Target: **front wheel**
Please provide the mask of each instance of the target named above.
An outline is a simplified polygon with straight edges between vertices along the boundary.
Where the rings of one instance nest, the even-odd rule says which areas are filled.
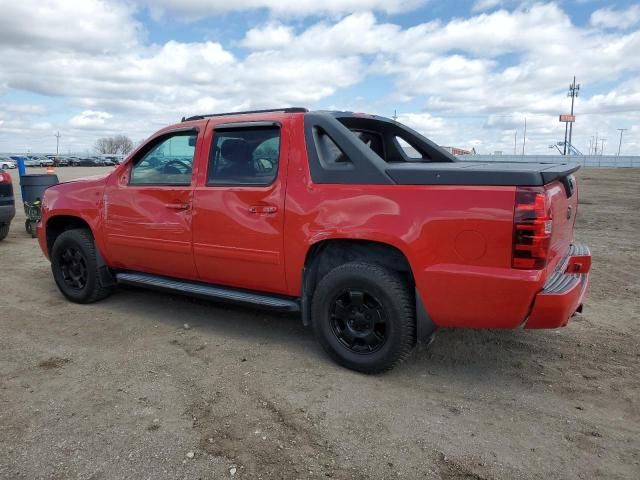
[[[112,292],[112,288],[103,286],[99,277],[96,248],[91,233],[85,229],[74,229],[63,232],[55,241],[51,253],[51,266],[54,279],[61,293],[68,299],[74,302],[83,304],[95,302],[106,297]]]
[[[405,360],[412,350],[416,342],[415,303],[412,290],[405,279],[395,272],[375,264],[352,262],[335,268],[322,278],[314,292],[312,304],[312,321],[316,337],[330,356],[342,366],[365,373],[380,373],[390,369]]]

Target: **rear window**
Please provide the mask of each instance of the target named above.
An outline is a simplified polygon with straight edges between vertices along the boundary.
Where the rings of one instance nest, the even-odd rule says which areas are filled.
[[[271,185],[277,176],[280,153],[280,128],[276,126],[270,127],[245,127],[216,131],[211,151],[208,170],[207,185],[211,186],[218,185]]]

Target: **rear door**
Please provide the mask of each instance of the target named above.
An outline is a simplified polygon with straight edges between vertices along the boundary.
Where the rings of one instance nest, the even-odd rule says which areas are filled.
[[[113,267],[188,279],[196,279],[197,275],[192,252],[191,235],[194,165],[198,132],[193,129],[183,129],[163,134],[150,142],[127,165],[112,176],[105,191],[103,211],[108,254]]]
[[[260,121],[225,124],[209,127],[204,141],[209,147],[206,171],[202,173],[194,192],[193,245],[195,259],[200,279],[207,282],[269,292],[286,293],[283,251],[284,203],[287,167],[288,137],[282,123],[274,121]]]

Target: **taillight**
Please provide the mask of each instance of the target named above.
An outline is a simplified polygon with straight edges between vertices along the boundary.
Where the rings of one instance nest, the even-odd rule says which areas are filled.
[[[512,258],[512,267],[519,269],[542,269],[547,265],[553,223],[549,199],[543,188],[527,187],[518,187],[516,191],[514,215],[513,247]]]
[[[8,173],[1,171],[0,172],[0,183],[9,183],[12,181],[11,177]]]

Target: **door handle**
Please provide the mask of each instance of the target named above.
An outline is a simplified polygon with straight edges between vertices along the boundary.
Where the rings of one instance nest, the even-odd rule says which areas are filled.
[[[278,211],[278,207],[274,206],[252,206],[248,208],[249,213],[254,214],[273,214],[277,212]]]
[[[165,204],[165,207],[170,209],[177,210],[185,210],[189,209],[190,205],[189,203],[168,203],[170,204]]]

